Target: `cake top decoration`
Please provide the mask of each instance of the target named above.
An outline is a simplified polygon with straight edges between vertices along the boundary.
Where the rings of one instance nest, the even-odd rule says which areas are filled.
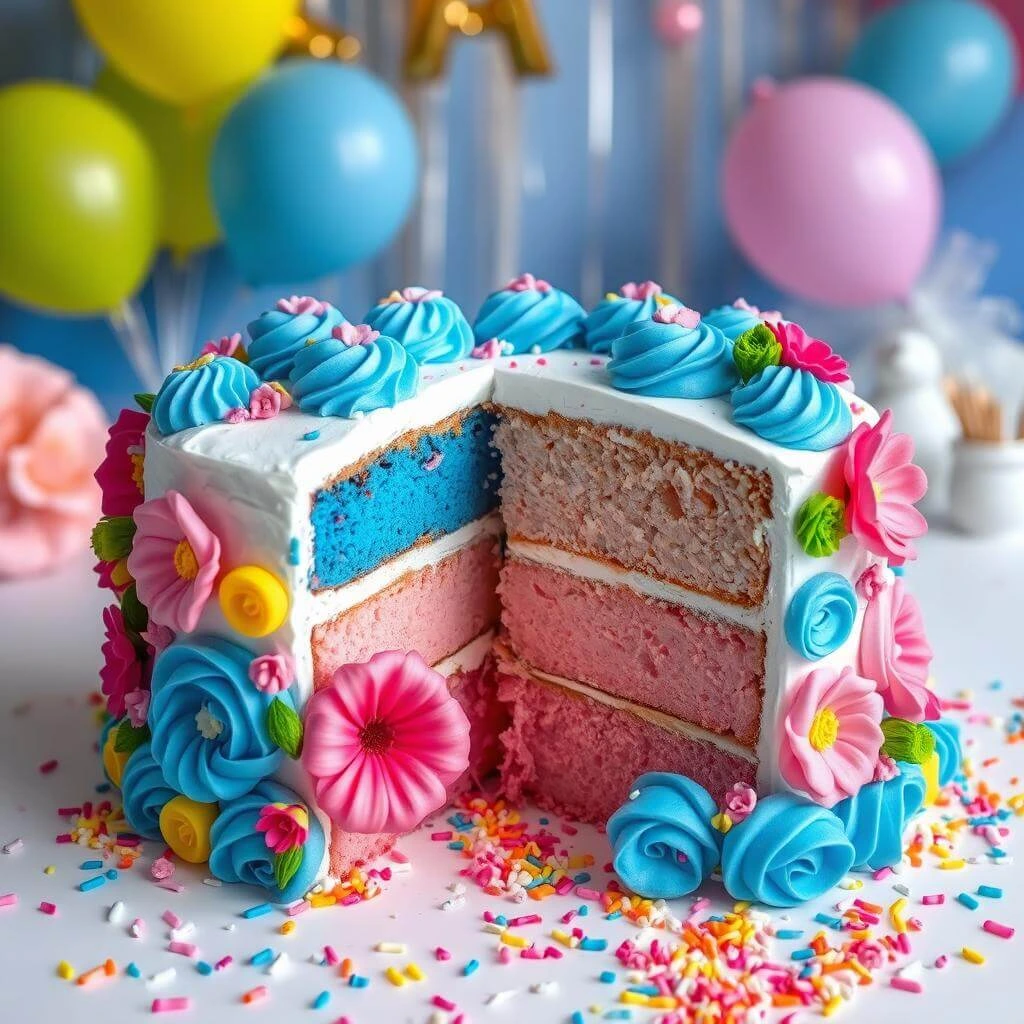
[[[529,291],[533,290],[541,292],[550,292],[552,288],[551,284],[545,280],[537,278],[532,274],[527,272],[519,275],[509,281],[506,286],[506,290],[517,292]]]
[[[628,282],[622,285],[618,292],[608,292],[588,315],[584,323],[584,336],[587,349],[599,354],[608,354],[614,341],[619,338],[631,323],[649,319],[662,305],[679,302],[674,297],[664,294],[659,283],[650,280],[641,282]]]
[[[810,372],[820,380],[828,383],[841,384],[850,382],[847,362],[840,356],[823,340],[811,337],[797,324],[784,321],[779,323],[767,325],[767,329],[772,333],[779,343],[781,350],[781,364]]]
[[[372,327],[393,338],[406,348],[419,364],[450,362],[470,356],[474,341],[472,329],[458,305],[438,290],[414,286],[393,291],[367,312],[365,320]]]
[[[348,347],[371,344],[381,336],[381,332],[372,328],[369,324],[364,323],[356,325],[346,323],[333,329],[331,333],[332,338],[342,341]],[[311,339],[307,344],[316,344]]]
[[[153,402],[152,418],[160,434],[168,434],[224,419],[231,409],[248,406],[251,393],[262,382],[252,368],[238,359],[206,353],[191,363],[177,366],[164,381]]]
[[[675,324],[692,329],[698,327],[701,321],[700,313],[683,305],[671,304],[662,305],[653,315],[653,319],[657,322],[663,324]]]
[[[585,312],[576,300],[563,291],[529,273],[524,273],[508,283],[505,288],[491,294],[483,303],[473,327],[476,344],[480,346],[492,339],[508,343],[513,354],[537,353],[550,351],[573,343],[582,334]]]
[[[329,303],[310,296],[293,296],[278,300],[275,307],[248,324],[247,328],[251,341],[248,354],[253,369],[265,380],[285,380],[289,377],[297,351],[310,339],[322,340],[330,336],[332,329],[344,323],[345,319],[339,311]]]

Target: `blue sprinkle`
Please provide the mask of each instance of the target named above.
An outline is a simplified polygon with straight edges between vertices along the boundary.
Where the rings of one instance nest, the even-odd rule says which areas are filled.
[[[605,919],[610,921],[612,920],[616,920],[622,917],[622,911],[616,910],[606,915]]]
[[[585,1024],[584,1017],[581,1011],[576,1010],[572,1015],[570,1019],[572,1024]]]
[[[969,909],[973,910],[977,909],[979,905],[979,901],[969,894],[963,892],[958,894],[956,898],[961,904]]]
[[[626,1008],[618,1008],[607,1011],[604,1015],[604,1019],[609,1020],[632,1020],[633,1016],[632,1011]]]
[[[546,817],[542,817],[537,820],[539,820],[539,824],[544,825],[548,825],[550,820]]]
[[[813,976],[815,969],[813,965],[807,964],[799,974],[799,978],[802,979],[807,978]]]
[[[573,876],[573,880],[578,884],[584,884],[590,881],[592,877],[589,872],[581,872]]]
[[[369,980],[367,977],[354,974],[349,978],[349,987],[358,988],[366,988],[369,984]]]
[[[993,680],[990,684],[990,689],[995,690],[1000,690],[1003,688],[1003,684],[1002,680]]]
[[[588,916],[589,912],[589,907],[585,905],[580,905],[577,912],[579,916]]]
[[[139,967],[134,962],[130,962],[125,969],[125,973],[131,977],[136,979],[140,977],[142,973]]]
[[[616,976],[614,972],[606,970],[599,975],[599,981],[606,984],[613,984],[616,980]]]
[[[204,961],[198,961],[196,964],[196,969],[201,975],[206,976],[212,974],[213,968],[210,964]]]
[[[458,841],[453,841],[446,844],[448,849],[455,850],[462,850],[464,847],[462,842]]]
[[[479,961],[475,959],[471,959],[463,968],[462,972],[464,976],[471,976],[479,967]]]
[[[1003,849],[995,848],[988,851],[988,856],[994,859],[1000,859],[1006,856],[1006,853]]]
[[[267,947],[250,957],[249,963],[253,966],[264,966],[270,963],[274,958],[274,952],[271,948]]]
[[[977,889],[977,893],[982,896],[995,899],[1000,899],[1003,895],[1003,890],[1000,888],[987,885],[980,885]]]
[[[107,782],[103,782],[95,786],[95,792],[102,794],[108,792],[112,789],[112,785]]]
[[[831,916],[823,912],[818,912],[814,918],[814,922],[826,925],[834,929],[842,930],[843,924],[841,919]]]
[[[797,939],[802,937],[804,933],[802,929],[778,929],[775,934],[776,938],[783,940]]]
[[[495,923],[505,927],[509,926],[508,925],[508,919],[503,915],[498,915],[495,919]]]
[[[312,1009],[317,1010],[324,1008],[330,1001],[331,996],[329,991],[325,990],[317,995],[312,1004]]]
[[[791,954],[791,959],[795,961],[801,961],[813,958],[815,955],[815,951],[810,947],[793,950]]]
[[[655,985],[637,985],[628,987],[628,991],[635,994],[649,996],[656,996],[660,994],[660,990]]]
[[[102,886],[106,883],[107,879],[104,875],[99,875],[79,883],[77,888],[82,892],[86,892],[94,890]]]
[[[582,950],[591,951],[604,951],[608,944],[606,939],[599,939],[587,937],[581,941],[578,948]]]
[[[291,537],[289,544],[289,553],[288,560],[290,565],[297,566],[300,564],[300,543],[298,537]]]
[[[270,903],[263,903],[249,908],[241,912],[241,916],[246,919],[252,919],[260,917],[270,913],[273,909]]]
[[[114,881],[118,879],[118,871],[115,869],[110,869],[105,873],[108,880]]]
[[[905,566],[895,566],[890,564],[889,568],[896,576],[900,577],[904,576],[906,571]]]
[[[103,860],[89,860],[83,862],[80,866],[80,870],[98,870],[103,868]]]
[[[320,430],[314,430],[308,432],[302,436],[302,440],[307,441],[313,441],[319,438],[320,434]]]
[[[544,866],[543,862],[540,859],[533,855],[529,855],[526,859],[526,861],[539,868],[543,868]]]

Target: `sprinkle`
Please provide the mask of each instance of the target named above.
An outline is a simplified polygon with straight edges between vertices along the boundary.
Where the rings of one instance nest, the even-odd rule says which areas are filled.
[[[945,904],[945,894],[930,894],[930,895],[926,895],[921,899],[921,903],[928,906]]]
[[[103,875],[97,875],[80,883],[77,887],[79,891],[84,892],[92,891],[104,885],[108,879]]]
[[[375,952],[393,954],[406,954],[406,945],[402,943],[380,941],[374,948]]]
[[[353,974],[349,981],[350,987],[357,988],[366,988],[369,984],[369,979],[366,977]]]
[[[203,976],[208,976],[212,974],[214,969],[212,965],[205,961],[199,960],[196,964],[196,969],[199,974]]]
[[[982,926],[984,931],[1004,939],[1009,939],[1013,937],[1015,933],[1015,928],[1002,924],[992,920],[985,920]]]
[[[479,967],[479,961],[475,959],[472,959],[466,963],[462,970],[462,974],[467,977],[473,974]]]
[[[990,898],[999,899],[1003,897],[1003,890],[1000,888],[987,885],[980,885],[977,889],[977,893],[982,896]]]
[[[153,1013],[175,1012],[189,1010],[191,1007],[191,998],[183,996],[181,997],[158,998],[153,1000],[151,1007]]]
[[[439,961],[447,961],[451,959],[451,952],[440,946],[435,948],[435,958]]]
[[[7,855],[15,853],[24,846],[23,840],[19,837],[4,844],[1,849],[3,854]]]
[[[393,986],[398,987],[404,986],[406,982],[406,979],[398,968],[391,966],[385,972],[386,978],[390,981]]]
[[[778,929],[775,934],[778,939],[783,940],[787,940],[798,939],[802,937],[804,933],[802,929]]]
[[[426,976],[417,963],[410,963],[405,968],[405,975],[410,979],[417,982],[425,980]]]
[[[80,870],[99,870],[103,868],[103,860],[89,860],[81,863],[80,866]]]
[[[126,974],[134,979],[140,978],[142,973],[139,967],[133,962],[129,962],[124,970]]]
[[[244,993],[241,998],[242,1003],[248,1005],[264,1000],[268,997],[269,991],[266,986],[260,985]]]
[[[940,869],[947,870],[956,870],[963,869],[966,865],[966,861],[962,859],[945,859],[939,865]]]
[[[491,994],[486,1001],[486,1005],[499,1005],[509,1000],[517,994],[517,990],[504,990]]]
[[[918,994],[923,993],[923,987],[919,981],[900,975],[896,975],[890,979],[890,986],[895,989],[902,991]]]
[[[446,1011],[453,1011],[457,1008],[455,1003],[439,995],[434,995],[431,1001],[433,1006]]]
[[[136,918],[132,922],[128,929],[129,935],[133,938],[141,938],[145,933],[145,923],[142,919]]]
[[[985,957],[978,951],[964,945],[961,951],[962,957],[970,963],[977,965],[983,965],[985,962]]]
[[[579,949],[587,951],[604,951],[607,947],[607,940],[587,937],[582,940],[579,944]]]
[[[300,543],[298,537],[291,537],[289,544],[289,554],[288,559],[290,565],[295,566],[300,565]]]
[[[38,908],[42,912],[48,915],[52,916],[56,914],[57,908],[54,903],[46,901],[41,901]]]
[[[176,971],[174,967],[169,967],[151,976],[148,983],[154,986],[160,986],[173,980],[176,976]]]
[[[613,984],[616,980],[616,976],[614,972],[605,970],[599,976],[599,981],[605,984]]]
[[[240,916],[246,919],[254,919],[265,915],[271,913],[273,906],[269,903],[263,903],[248,908],[242,911]]]
[[[58,766],[60,761],[53,759],[42,763],[39,767],[39,772],[42,774],[51,774]]]
[[[278,930],[281,935],[288,935],[294,932],[296,928],[296,924],[294,920],[287,920],[281,924]]]
[[[319,1010],[327,1006],[331,999],[331,995],[329,991],[325,990],[320,992],[312,1002],[312,1009]]]
[[[506,931],[501,933],[500,938],[500,942],[512,947],[519,948],[527,948],[531,946],[533,942],[524,936],[516,935]]]
[[[227,955],[215,963],[215,970],[218,971],[225,969],[233,963],[233,956]]]
[[[190,958],[194,958],[198,952],[198,948],[195,944],[178,941],[171,941],[168,946],[168,951]]]
[[[301,439],[305,441],[313,441],[318,439],[320,435],[320,430],[314,430],[310,431],[303,435]]]
[[[124,905],[123,901],[115,901],[108,910],[106,917],[107,922],[117,924],[122,920],[124,912]]]
[[[182,919],[175,913],[172,910],[168,909],[161,915],[161,919],[171,928],[179,928],[183,923]]]
[[[251,956],[249,960],[249,965],[259,967],[268,965],[274,958],[274,951],[268,947]]]
[[[956,897],[958,902],[969,909],[973,910],[977,909],[979,905],[979,901],[969,894],[961,891]]]
[[[74,978],[75,972],[72,966],[66,960],[61,960],[57,966],[57,975],[63,980],[71,980]]]

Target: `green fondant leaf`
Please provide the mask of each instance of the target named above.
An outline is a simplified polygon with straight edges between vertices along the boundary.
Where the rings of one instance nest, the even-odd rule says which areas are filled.
[[[126,558],[130,552],[136,528],[133,518],[129,516],[119,516],[115,517],[103,517],[92,530],[92,548],[99,560],[110,562]]]
[[[134,581],[123,593],[121,599],[121,609],[125,624],[129,630],[137,634],[143,633],[148,625],[148,611],[138,598]]]
[[[156,397],[154,393],[137,393],[134,396],[135,403],[145,412],[150,414]]]
[[[302,723],[297,713],[279,698],[274,698],[267,711],[267,729],[271,741],[292,758],[298,758],[301,752],[303,735]]]
[[[780,364],[782,355],[782,347],[775,335],[765,324],[760,323],[737,337],[733,347],[733,359],[742,380],[746,382],[766,367]]]
[[[114,743],[115,752],[130,754],[134,752],[138,747],[149,740],[151,734],[148,725],[137,728],[133,726],[129,719],[125,719],[118,725]]]
[[[822,493],[816,493],[806,500],[798,511],[795,521],[795,533],[804,551],[812,557],[826,557],[837,552],[843,539],[846,535],[845,520],[845,505],[842,500]]]
[[[902,719],[890,717],[883,720],[881,724],[884,740],[881,753],[897,761],[920,765],[927,761],[935,751],[935,736],[927,726]]]
[[[304,851],[302,847],[297,847],[275,856],[274,863],[275,880],[278,888],[284,890],[300,868],[304,857]]]

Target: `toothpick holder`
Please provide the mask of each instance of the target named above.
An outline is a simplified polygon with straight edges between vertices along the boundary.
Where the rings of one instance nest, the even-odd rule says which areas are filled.
[[[1024,533],[1024,438],[999,442],[961,441],[954,446],[950,501],[950,518],[958,528],[973,535],[992,536]]]

